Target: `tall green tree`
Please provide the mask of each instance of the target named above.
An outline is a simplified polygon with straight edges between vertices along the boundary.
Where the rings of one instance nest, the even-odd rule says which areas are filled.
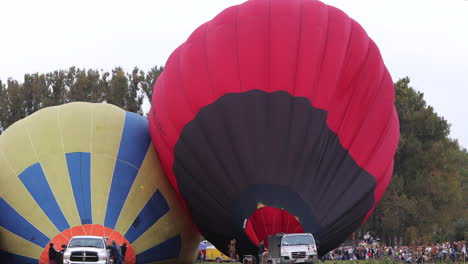
[[[150,69],[146,75],[146,82],[142,87],[143,90],[146,94],[149,100],[151,101],[153,93],[153,89],[156,82],[159,77],[162,73],[163,71],[163,67],[161,66],[155,66]]]
[[[23,93],[24,105],[24,109],[26,116],[27,116],[44,107],[51,105],[48,86],[47,87],[46,78],[44,74],[34,73],[36,74],[25,74],[24,79],[24,83],[20,86]]]
[[[107,102],[118,106],[126,110],[126,100],[128,96],[128,79],[124,71],[121,67],[117,67],[112,70],[112,74],[110,84],[110,92],[107,98]]]
[[[141,86],[145,84],[145,74],[141,69],[140,71],[136,66],[129,75],[128,73],[129,84],[130,83],[127,93],[126,100],[126,110],[131,112],[135,112],[140,114],[144,114],[141,108],[143,101],[143,95]]]
[[[7,102],[8,104],[7,97],[7,92],[6,87],[0,79],[0,136],[3,131],[4,131],[5,127],[5,120],[8,113],[8,107]]]
[[[69,100],[72,101],[83,101],[85,102],[90,100],[91,94],[91,88],[88,83],[88,77],[86,71],[86,70],[77,69],[74,78],[73,82],[71,84],[69,91]]]
[[[46,80],[47,86],[51,90],[50,95],[51,106],[52,105],[58,105],[63,104],[67,102],[66,93],[67,95],[65,79],[66,75],[66,72],[62,70],[59,71],[56,71],[46,74]]]
[[[89,95],[88,97],[88,101],[93,103],[102,102],[103,98],[103,92],[100,88],[100,83],[99,85],[100,78],[100,74],[98,70],[93,70],[91,69],[87,71],[87,83]]]
[[[6,111],[5,118],[2,123],[3,123],[5,129],[7,128],[15,122],[25,117],[26,116],[24,94],[22,90],[22,86],[17,81],[12,79],[8,79],[6,87],[7,87],[6,91],[6,102],[7,100],[6,106],[7,110]]]

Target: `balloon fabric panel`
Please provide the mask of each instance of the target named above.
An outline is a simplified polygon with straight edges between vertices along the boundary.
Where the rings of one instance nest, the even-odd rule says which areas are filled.
[[[151,145],[146,118],[133,113],[128,113],[114,106],[106,104],[72,103],[64,105],[46,108],[14,124],[0,136],[0,178],[3,184],[0,188],[0,210],[5,213],[0,215],[0,263],[29,263],[48,262],[48,244],[53,241],[57,245],[68,242],[71,237],[77,235],[106,235],[116,239],[117,243],[127,242],[129,248],[126,263],[144,263],[164,260],[180,263],[192,263],[200,237],[193,228],[174,191],[161,170],[155,150]],[[159,254],[163,247],[164,255]],[[65,191],[66,197],[61,196]],[[75,123],[69,120],[80,121]]]
[[[320,255],[335,247],[367,219],[390,182],[399,134],[398,118],[394,106],[394,93],[393,84],[376,45],[367,35],[360,25],[338,9],[314,0],[252,0],[225,10],[213,19],[196,29],[185,42],[172,53],[154,89],[149,123],[152,139],[160,157],[165,172],[205,237],[221,249],[236,235],[245,240],[245,234],[241,234],[243,222],[256,207],[261,197],[254,196],[247,207],[253,209],[233,218],[231,210],[249,188],[263,188],[248,185],[269,184],[286,187],[285,200],[298,194],[316,227],[304,228],[304,232],[313,232],[321,241]],[[242,253],[254,253],[255,245],[246,240],[239,244]],[[217,220],[224,225],[224,234],[214,227]],[[306,102],[300,108],[293,97]],[[218,215],[215,220],[205,218],[211,213]],[[292,97],[278,96],[282,91]],[[203,195],[197,194],[196,188],[203,190]],[[319,188],[312,193],[307,188]],[[283,208],[289,212],[298,208]],[[208,205],[212,209],[204,208],[199,204]],[[307,221],[299,217],[302,225]],[[251,95],[260,92],[264,95]],[[296,131],[303,134],[291,134]]]

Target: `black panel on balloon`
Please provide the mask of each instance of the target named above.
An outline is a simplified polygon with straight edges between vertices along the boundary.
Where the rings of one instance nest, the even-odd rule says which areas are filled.
[[[356,164],[346,149],[342,147],[336,134],[330,130],[326,123],[327,112],[313,107],[307,98],[295,97],[283,91],[269,93],[258,90],[251,90],[246,92],[226,94],[211,104],[203,107],[194,119],[185,126],[175,147],[174,170],[181,193],[193,218],[204,237],[214,244],[220,250],[227,253],[227,246],[232,237],[238,240],[238,251],[239,255],[256,254],[256,246],[251,243],[244,231],[244,223],[255,211],[259,205],[282,208],[297,217],[305,232],[312,232],[321,242],[319,252],[320,256],[336,247],[359,226],[374,203],[373,191],[375,186],[375,178]]]

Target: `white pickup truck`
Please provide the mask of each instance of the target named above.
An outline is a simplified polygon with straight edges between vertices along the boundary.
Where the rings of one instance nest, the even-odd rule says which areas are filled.
[[[111,264],[110,251],[107,246],[108,237],[92,236],[75,236],[71,238],[68,244],[65,248],[63,255],[63,263],[66,264],[90,263],[101,264]]]

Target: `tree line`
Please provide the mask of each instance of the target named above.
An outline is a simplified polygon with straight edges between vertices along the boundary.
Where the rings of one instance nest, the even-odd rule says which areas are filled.
[[[400,140],[395,159],[394,175],[387,191],[366,224],[361,227],[358,232],[370,232],[387,244],[424,244],[443,241],[468,239],[468,151],[461,147],[456,140],[449,137],[450,125],[447,120],[437,114],[433,108],[426,103],[423,93],[417,91],[409,85],[410,79],[406,77],[395,82],[395,103],[400,121]],[[60,70],[43,74],[26,74],[22,82],[10,78],[5,82],[0,81],[0,133],[16,121],[27,116],[44,107],[79,101],[111,103],[131,112],[146,114],[142,106],[145,98],[151,100],[154,84],[164,68],[155,66],[146,72],[136,67],[130,72],[125,72],[122,68],[117,67],[108,72],[102,70],[82,69],[71,67],[67,70]]]
[[[401,244],[408,245],[428,244],[436,242],[468,240],[468,153],[456,140],[449,137],[450,125],[443,117],[439,116],[431,106],[427,105],[422,93],[414,90],[409,84],[410,78],[403,78],[395,83],[395,102],[400,122],[400,140],[395,159],[394,173],[389,187],[367,223],[361,228],[360,232],[369,231],[382,239],[386,244],[391,245]]]
[[[42,108],[76,101],[97,102],[105,102],[116,105],[128,111],[141,114],[145,114],[142,105],[145,98],[151,100],[153,88],[156,80],[164,68],[155,66],[146,72],[136,67],[131,72],[127,73],[120,67],[116,67],[109,72],[101,70],[89,69],[83,69],[71,67],[67,70],[59,70],[43,74],[36,73],[32,74],[25,74],[22,82],[10,78],[5,82],[0,81],[0,133],[16,121],[29,115]]]

